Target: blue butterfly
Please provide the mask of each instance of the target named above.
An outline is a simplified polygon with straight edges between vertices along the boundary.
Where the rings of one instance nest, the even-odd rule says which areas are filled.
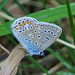
[[[59,38],[60,35],[62,31],[62,29],[58,26],[54,24],[50,23],[42,22],[38,22],[35,18],[27,17],[21,17],[23,18],[19,18],[13,22],[12,27],[12,31],[17,40],[20,42],[23,47],[23,48],[27,50],[27,53],[28,51],[30,55],[41,55],[42,52],[42,55],[44,50],[55,42],[57,38]]]

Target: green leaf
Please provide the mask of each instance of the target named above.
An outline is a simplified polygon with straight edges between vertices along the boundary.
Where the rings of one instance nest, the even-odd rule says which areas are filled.
[[[38,19],[39,21],[43,21],[48,22],[54,21],[68,16],[66,5],[62,5],[54,8],[49,8],[35,13],[27,15],[28,16]],[[11,33],[2,23],[0,26],[0,36],[6,35]],[[71,7],[72,15],[75,15],[75,3],[71,3]],[[14,21],[11,21],[7,22],[8,26],[11,27],[11,23]],[[61,11],[61,9],[62,9],[62,10]],[[58,10],[58,11],[57,12],[57,10]],[[6,33],[5,34],[5,32],[6,32]]]
[[[58,73],[57,71],[57,75],[75,75],[75,73],[67,72],[63,71],[59,71]]]

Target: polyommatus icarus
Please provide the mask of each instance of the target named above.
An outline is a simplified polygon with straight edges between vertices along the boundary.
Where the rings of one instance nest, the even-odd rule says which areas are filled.
[[[28,54],[34,55],[32,54],[36,55],[40,55],[41,51],[42,53],[43,51],[44,50],[56,41],[57,37],[58,39],[62,31],[62,29],[58,26],[54,24],[50,23],[43,22],[39,22],[35,19],[30,17],[21,17],[23,18],[19,18],[13,22],[12,27],[12,31],[15,36],[19,42],[20,42],[23,47],[24,48],[30,53]]]

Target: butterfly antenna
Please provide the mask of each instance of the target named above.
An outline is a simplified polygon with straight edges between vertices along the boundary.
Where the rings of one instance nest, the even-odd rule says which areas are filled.
[[[49,71],[49,68],[48,63],[46,59],[45,54],[43,55],[44,57],[44,59],[48,69]]]

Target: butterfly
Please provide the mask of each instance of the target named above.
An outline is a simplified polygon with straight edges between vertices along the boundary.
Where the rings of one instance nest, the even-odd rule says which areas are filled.
[[[20,43],[23,47],[23,48],[27,50],[27,52],[31,55],[43,55],[43,52],[44,50],[55,42],[58,37],[59,39],[60,34],[61,36],[62,29],[58,26],[54,24],[45,22],[38,22],[35,18],[29,17],[23,17],[19,18],[13,22],[11,28],[12,26],[12,32],[16,38]]]

